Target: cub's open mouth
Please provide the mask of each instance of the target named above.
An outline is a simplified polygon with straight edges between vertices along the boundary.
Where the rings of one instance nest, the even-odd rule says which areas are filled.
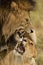
[[[25,49],[22,43],[19,45],[18,45],[16,50],[19,54],[23,55],[23,54],[25,51]]]

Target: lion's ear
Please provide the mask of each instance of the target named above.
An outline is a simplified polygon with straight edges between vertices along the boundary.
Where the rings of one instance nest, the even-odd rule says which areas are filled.
[[[11,8],[13,8],[13,9],[18,7],[16,3],[12,1],[11,4]]]

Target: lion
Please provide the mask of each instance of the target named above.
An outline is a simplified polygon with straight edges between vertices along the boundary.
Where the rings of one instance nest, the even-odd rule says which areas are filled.
[[[5,0],[2,1],[2,0],[0,2],[0,47],[1,47],[5,46],[6,47],[5,45],[7,44],[5,43],[10,36],[14,33],[16,29],[21,28],[21,27],[30,34],[31,37],[35,44],[36,42],[36,35],[35,30],[31,22],[30,17],[30,11],[34,9],[35,3],[33,0],[26,0],[28,1],[25,0],[25,2],[20,0],[21,1],[17,0],[19,1],[13,0],[10,1],[10,0],[9,1]],[[6,4],[5,5],[5,3],[6,3]],[[16,22],[15,23],[15,21],[16,21]],[[18,23],[19,23],[19,24],[18,25]],[[33,39],[33,37],[34,37],[34,38]]]
[[[31,23],[30,18],[30,12],[33,8],[34,10],[35,2],[32,0],[26,0],[28,1],[24,0],[16,0],[18,1],[14,0],[9,1],[11,0],[6,1],[8,0],[2,0],[4,1],[0,1],[0,26],[1,24],[0,28],[2,32],[2,34],[0,34],[5,36],[5,40],[7,40],[10,36],[10,35],[14,33],[16,29],[20,27],[20,26],[24,27],[24,29],[29,33],[30,30],[31,32],[31,28],[34,32],[34,28]],[[5,5],[5,3],[6,3],[6,4]],[[15,21],[16,21],[16,22],[15,23]],[[19,24],[18,25],[18,23],[19,23]]]
[[[30,18],[30,11],[32,11],[34,9],[35,3],[33,0],[2,0],[4,1],[0,0],[0,26],[1,24],[0,29],[0,57],[1,55],[0,60],[0,65],[18,65],[16,64],[21,65],[25,65],[23,64],[28,65],[33,65],[31,64],[35,65],[36,64],[35,61],[34,57],[35,57],[37,53],[36,50],[35,46],[36,40],[36,36],[34,28],[32,25]],[[29,57],[29,61],[27,60]],[[25,30],[25,34],[24,32]],[[26,56],[26,60],[25,58]],[[33,62],[34,60],[34,64]]]

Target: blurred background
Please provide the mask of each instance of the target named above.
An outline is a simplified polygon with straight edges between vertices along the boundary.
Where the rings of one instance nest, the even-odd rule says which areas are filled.
[[[37,2],[35,11],[30,12],[31,14],[31,20],[35,28],[37,37],[37,49],[38,53],[37,58],[37,65],[43,65],[43,0],[36,0],[36,2]]]

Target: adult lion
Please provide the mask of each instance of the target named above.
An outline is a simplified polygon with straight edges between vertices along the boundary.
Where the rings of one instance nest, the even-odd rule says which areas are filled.
[[[30,20],[30,11],[33,10],[34,7],[35,5],[35,2],[33,0],[4,0],[2,1],[2,0],[0,0],[0,24],[1,26],[0,26],[0,55],[2,55],[2,58],[1,58],[2,60],[1,60],[1,64],[3,65],[4,64],[4,65],[17,65],[18,63],[16,63],[16,56],[15,55],[16,53],[15,53],[12,55],[13,50],[15,50],[15,45],[19,43],[15,40],[16,38],[14,39],[14,38],[12,38],[12,35],[13,35],[13,37],[14,37],[15,34],[14,33],[15,33],[16,30],[22,28],[26,32],[26,34],[29,34],[30,37],[28,38],[26,37],[27,38],[27,42],[26,43],[27,45],[26,45],[26,50],[27,50],[26,55],[23,55],[23,57],[22,56],[19,56],[22,57],[21,59],[21,63],[18,64],[22,64],[23,63],[23,65],[24,65],[25,62],[24,61],[26,59],[22,60],[23,59],[23,57],[25,58],[26,55],[28,55],[29,57],[28,52],[30,53],[30,56],[31,56],[31,54],[32,54],[32,59],[34,54],[32,54],[34,51],[31,50],[34,48],[34,50],[35,50],[35,46],[32,44],[33,46],[32,46],[32,49],[28,47],[31,47],[31,45],[30,46],[28,46],[28,42],[30,44],[30,41],[32,41],[32,43],[34,43],[35,44],[36,43],[36,36],[35,36],[35,32]],[[24,51],[23,52],[25,52],[24,46],[23,49]],[[10,43],[8,40],[10,38]],[[9,64],[10,62],[11,61],[11,64]],[[20,50],[19,50],[19,53],[20,53]],[[6,53],[9,53],[6,55]],[[32,65],[28,63],[29,65]],[[31,40],[29,38],[31,38]],[[28,51],[28,49],[30,50]],[[31,51],[32,53],[30,53]],[[13,56],[13,58],[11,56]],[[13,61],[12,59],[14,59]],[[19,61],[19,59],[17,59]],[[14,64],[12,64],[14,62]],[[5,52],[8,51],[8,52]],[[15,56],[15,59],[14,56]],[[7,62],[8,59],[8,62]],[[33,37],[35,37],[33,38]],[[11,41],[11,40],[13,40]],[[23,43],[25,43],[23,42]],[[15,43],[13,44],[13,43]],[[3,52],[1,53],[1,52]],[[35,53],[35,54],[37,54]],[[5,54],[3,55],[3,54]],[[5,56],[3,57],[3,56]],[[10,59],[11,58],[11,60]],[[7,59],[5,60],[5,59]],[[14,35],[13,34],[14,34]],[[19,39],[20,39],[20,38]],[[7,46],[8,45],[8,46]],[[21,45],[22,46],[22,45]],[[30,51],[30,52],[29,51]],[[36,51],[35,51],[36,52]],[[11,53],[11,54],[10,53]],[[14,55],[14,56],[13,56]],[[18,57],[17,57],[18,58]],[[15,61],[15,62],[14,61]],[[27,64],[26,65],[27,65]]]

